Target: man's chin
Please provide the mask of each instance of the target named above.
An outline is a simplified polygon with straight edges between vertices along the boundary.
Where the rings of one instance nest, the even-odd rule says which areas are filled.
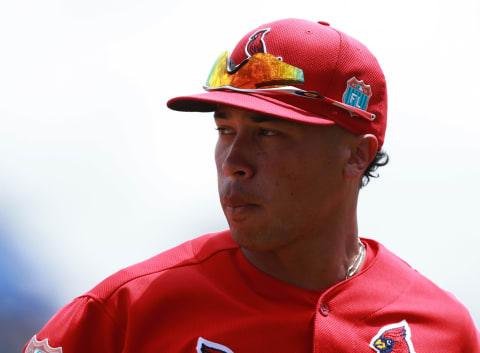
[[[244,227],[230,227],[232,238],[241,248],[246,249],[250,251],[271,251],[279,248],[284,245],[279,237],[273,234],[273,232],[254,230],[249,230]]]

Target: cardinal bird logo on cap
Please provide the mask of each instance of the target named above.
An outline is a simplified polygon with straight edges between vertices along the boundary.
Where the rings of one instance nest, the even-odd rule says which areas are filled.
[[[197,343],[196,352],[199,353],[232,353],[234,352],[227,347],[223,345],[209,341],[201,337],[199,337]]]
[[[267,53],[266,45],[264,39],[265,35],[269,32],[270,32],[270,28],[265,28],[267,29],[261,29],[257,31],[253,34],[250,37],[245,47],[245,52],[248,58],[258,53]]]
[[[407,322],[404,319],[402,322],[385,326],[381,328],[375,337],[370,341],[370,347],[378,353],[415,353],[411,339],[411,333]]]

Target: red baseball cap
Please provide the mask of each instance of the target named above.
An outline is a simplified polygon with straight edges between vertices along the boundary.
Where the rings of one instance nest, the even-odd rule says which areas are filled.
[[[298,19],[284,19],[263,25],[250,32],[240,40],[231,54],[225,53],[218,58],[204,87],[208,92],[193,95],[177,97],[169,100],[166,105],[173,110],[206,112],[215,111],[218,104],[228,105],[276,117],[310,124],[323,125],[336,124],[356,134],[372,134],[377,137],[380,149],[384,141],[387,117],[387,89],[384,75],[375,57],[363,44],[342,32],[331,27],[325,22],[314,22]]]

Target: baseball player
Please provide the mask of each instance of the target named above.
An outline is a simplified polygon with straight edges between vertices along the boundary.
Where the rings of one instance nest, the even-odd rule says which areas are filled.
[[[387,118],[387,95],[385,79],[377,60],[362,43],[322,22],[288,19],[265,24],[251,31],[239,41],[233,51],[220,54],[211,69],[202,94],[173,98],[167,104],[173,110],[211,112],[219,131],[215,155],[221,204],[229,225],[229,230],[201,236],[146,261],[120,271],[61,309],[25,346],[24,353],[64,352],[138,353],[143,352],[194,353],[285,353],[328,352],[427,353],[480,352],[479,334],[466,308],[451,295],[436,286],[376,241],[358,237],[356,208],[359,190],[378,167],[386,163],[386,154],[382,152]]]

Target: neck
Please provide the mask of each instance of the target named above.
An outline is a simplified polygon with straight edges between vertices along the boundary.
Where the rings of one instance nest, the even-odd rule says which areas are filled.
[[[353,263],[359,251],[358,235],[356,213],[356,204],[353,210],[336,211],[324,219],[320,226],[308,230],[307,235],[303,229],[303,234],[298,234],[295,241],[277,249],[266,251],[258,251],[242,248],[242,252],[248,261],[257,268],[273,277],[295,286],[302,288],[314,290],[324,290],[344,280],[348,269]]]

